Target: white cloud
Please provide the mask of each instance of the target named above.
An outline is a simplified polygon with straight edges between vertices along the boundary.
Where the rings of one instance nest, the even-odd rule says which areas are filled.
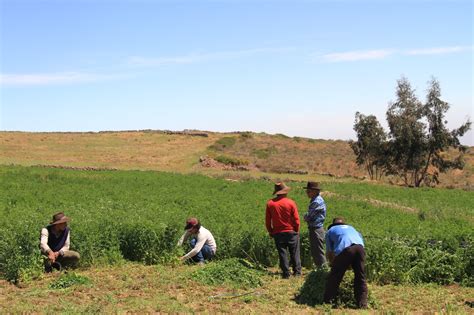
[[[114,79],[118,78],[120,76],[104,75],[91,73],[71,72],[63,72],[61,73],[47,73],[25,74],[0,74],[0,85],[54,85],[61,84],[82,83],[91,82]]]
[[[409,49],[405,50],[395,49],[385,49],[352,51],[332,53],[316,56],[315,60],[332,63],[341,62],[349,62],[367,60],[377,60],[384,59],[390,56],[395,55],[413,56],[420,55],[435,55],[457,53],[473,50],[473,46],[448,46],[446,47],[436,47],[416,49]]]
[[[355,61],[364,60],[383,59],[393,54],[393,50],[381,49],[379,50],[355,51],[335,53],[326,54],[322,56],[323,60],[327,62],[342,62]]]
[[[472,46],[454,46],[450,47],[440,47],[421,49],[415,49],[404,51],[403,54],[410,55],[428,55],[447,54],[454,53],[472,50]]]
[[[215,52],[211,53],[197,53],[180,56],[150,58],[146,57],[136,56],[129,58],[128,63],[135,66],[160,66],[178,64],[189,64],[208,61],[234,59],[246,57],[258,54],[269,53],[279,53],[293,50],[293,48],[288,47],[286,48],[260,48],[244,50]]]

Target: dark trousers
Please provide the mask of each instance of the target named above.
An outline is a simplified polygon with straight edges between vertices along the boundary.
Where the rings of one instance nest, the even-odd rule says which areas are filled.
[[[51,272],[53,267],[60,270],[64,268],[72,267],[76,267],[78,264],[80,259],[80,255],[78,252],[72,251],[65,251],[63,256],[58,256],[58,257],[55,263],[51,263],[46,254],[43,254],[44,258],[44,263],[45,271],[47,272]]]
[[[337,295],[340,284],[347,269],[352,266],[355,275],[354,282],[354,294],[358,307],[363,308],[367,308],[367,299],[368,291],[366,282],[365,263],[365,251],[363,246],[359,245],[353,245],[343,250],[340,254],[335,257],[329,274],[327,279],[324,296],[324,302],[329,303],[333,302]]]
[[[300,245],[300,240],[298,232],[285,232],[283,233],[278,233],[273,235],[278,252],[279,256],[279,264],[282,271],[282,275],[286,278],[290,276],[288,257],[288,251],[290,256],[290,261],[293,271],[293,275],[300,275],[301,273]]]
[[[325,231],[323,227],[319,228],[309,227],[309,236],[311,253],[313,261],[317,268],[322,266],[326,263],[324,247],[325,241]]]

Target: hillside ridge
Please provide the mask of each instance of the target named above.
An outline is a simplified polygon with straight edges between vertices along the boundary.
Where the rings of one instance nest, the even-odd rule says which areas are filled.
[[[99,169],[130,169],[168,171],[186,173],[191,172],[214,173],[234,171],[249,176],[263,176],[267,174],[284,174],[286,178],[304,179],[319,176],[335,178],[351,178],[355,180],[367,180],[367,175],[364,169],[356,164],[354,155],[348,141],[316,139],[301,137],[291,137],[281,134],[256,133],[247,131],[236,131],[224,133],[189,129],[179,131],[146,129],[138,130],[84,132],[40,132],[0,131],[0,164],[34,165]],[[440,187],[474,190],[474,151],[471,147],[465,156],[466,164],[464,170],[454,170],[442,175]],[[397,184],[397,178],[384,178],[385,182]]]

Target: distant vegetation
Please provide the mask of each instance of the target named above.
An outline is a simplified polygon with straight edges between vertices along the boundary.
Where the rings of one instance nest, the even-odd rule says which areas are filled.
[[[433,186],[439,184],[439,174],[444,173],[451,169],[463,169],[465,164],[464,155],[469,148],[460,144],[459,137],[463,136],[471,127],[470,120],[454,130],[449,130],[446,125],[445,115],[450,107],[448,103],[442,100],[439,82],[434,79],[430,81],[425,104],[420,102],[406,77],[398,81],[397,92],[397,100],[389,105],[387,112],[388,133],[387,135],[374,115],[366,116],[357,111],[354,127],[358,139],[350,144],[356,156],[357,165],[364,165],[371,179],[380,179],[384,174],[397,176],[402,179],[405,185],[417,187],[422,185]],[[458,154],[454,156],[448,156],[449,149],[457,150]]]
[[[218,140],[212,145],[209,148],[214,150],[221,151],[227,148],[231,148],[236,142],[236,138],[234,137],[223,137]]]
[[[0,132],[0,165],[39,165],[97,170],[112,169],[130,170],[131,169],[169,171],[185,173],[194,172],[215,174],[224,168],[218,165],[216,170],[211,169],[216,165],[199,162],[201,157],[209,156],[214,159],[220,156],[225,157],[229,167],[235,170],[247,170],[244,174],[233,173],[233,177],[258,177],[263,176],[262,172],[268,173],[267,177],[279,176],[285,178],[303,179],[300,175],[307,174],[307,179],[318,177],[340,178],[346,180],[360,180],[370,178],[365,167],[356,164],[356,156],[347,141],[314,139],[299,137],[292,138],[261,133],[239,132],[226,134],[207,132],[207,137],[193,136],[199,132],[165,132],[132,131],[128,132],[84,133],[48,133]],[[439,187],[460,188],[467,190],[474,190],[474,151],[471,147],[464,155],[465,164],[462,170],[454,169],[438,174]],[[391,174],[382,178],[383,183],[403,184],[399,177]],[[445,155],[451,159],[459,153],[452,149]],[[240,166],[232,166],[232,164],[245,164]]]

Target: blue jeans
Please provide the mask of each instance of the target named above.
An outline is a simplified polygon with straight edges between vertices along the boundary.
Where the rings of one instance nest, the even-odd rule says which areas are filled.
[[[193,261],[196,262],[203,262],[206,260],[210,260],[214,255],[212,251],[210,246],[206,244],[204,244],[200,252],[193,257],[192,258]],[[197,240],[194,237],[192,240],[191,238],[190,244],[191,248],[194,248],[196,245]]]

